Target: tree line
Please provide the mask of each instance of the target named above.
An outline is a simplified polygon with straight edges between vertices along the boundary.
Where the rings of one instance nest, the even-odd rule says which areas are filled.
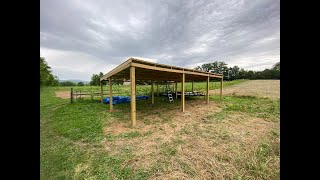
[[[66,81],[62,81],[64,82],[60,82],[60,86],[84,86],[86,85],[82,82],[74,83],[76,82]]]
[[[266,69],[262,71],[243,70],[245,69],[241,68],[241,69],[237,66],[232,67],[228,67],[226,63],[222,61],[216,61],[212,63],[206,63],[196,67],[197,68],[194,69],[203,71],[208,72],[223,74],[224,78],[224,80],[247,79],[280,79],[280,62],[275,63],[271,69]]]
[[[86,85],[82,82],[75,83],[70,81],[66,81],[62,82],[59,81],[58,77],[52,74],[52,70],[50,66],[48,66],[48,64],[45,59],[45,58],[40,56],[40,87],[45,86],[82,86]]]
[[[196,67],[195,69],[207,72],[218,73],[224,75],[224,80],[247,79],[280,79],[280,62],[274,64],[272,68],[261,71],[244,70],[242,67],[241,70],[238,66],[228,67],[226,63],[222,61],[216,61],[212,63],[206,63]],[[66,81],[60,82],[57,76],[52,75],[52,70],[45,60],[45,58],[40,56],[40,86],[83,86],[87,85],[82,82],[74,83],[76,82]],[[94,86],[100,86],[100,78],[104,75],[101,71],[100,73],[92,75],[89,85]],[[124,81],[122,80],[114,80],[113,83],[115,85],[123,85]],[[108,81],[103,81],[103,85],[108,84]]]
[[[91,77],[90,85],[93,86],[100,86],[100,78],[104,75],[101,71],[99,74],[93,74]],[[113,85],[123,85],[124,81],[122,80],[114,80],[112,81]],[[104,84],[102,85],[106,85],[110,82],[106,81],[101,82]]]

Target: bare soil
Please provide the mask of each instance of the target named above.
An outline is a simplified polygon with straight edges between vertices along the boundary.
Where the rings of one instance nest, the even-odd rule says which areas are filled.
[[[56,97],[58,97],[64,99],[69,99],[70,97],[70,91],[56,91],[55,93]]]

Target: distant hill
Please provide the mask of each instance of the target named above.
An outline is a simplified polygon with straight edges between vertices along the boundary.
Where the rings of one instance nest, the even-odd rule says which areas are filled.
[[[63,82],[68,81],[76,83],[81,82],[85,83],[83,84],[87,84],[91,83],[88,81],[78,80],[72,79],[68,79],[70,80],[60,80],[60,82]]]

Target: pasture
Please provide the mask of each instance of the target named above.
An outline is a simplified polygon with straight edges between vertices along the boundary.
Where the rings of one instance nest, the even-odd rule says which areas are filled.
[[[279,80],[237,80],[224,83],[224,100],[219,100],[219,82],[210,83],[210,102],[208,106],[202,97],[192,97],[186,98],[186,113],[180,113],[180,102],[179,98],[172,103],[162,100],[162,97],[155,97],[155,104],[151,106],[151,99],[137,101],[137,125],[134,129],[130,127],[130,103],[116,104],[113,112],[109,112],[109,105],[100,103],[100,97],[78,99],[75,103],[71,103],[67,95],[71,87],[45,87],[40,90],[40,175],[41,179],[280,179],[280,91]],[[150,86],[145,85],[137,86],[137,95],[150,95]],[[116,86],[112,89],[123,95],[130,95],[130,86]],[[100,87],[82,86],[74,89],[100,91]],[[195,83],[195,90],[205,91],[206,83]],[[191,83],[186,83],[185,91],[191,91]],[[64,98],[60,98],[58,94],[65,94]]]

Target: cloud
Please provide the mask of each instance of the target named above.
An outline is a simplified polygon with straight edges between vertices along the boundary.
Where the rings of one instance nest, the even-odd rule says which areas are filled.
[[[89,80],[90,76],[101,71],[105,73],[125,60],[130,57],[142,57],[152,59],[159,63],[185,67],[194,67],[206,62],[223,61],[230,65],[237,65],[243,68],[257,70],[268,68],[280,60],[280,2],[276,0],[266,0],[254,1],[250,0],[212,1],[186,1],[182,0],[174,1],[167,0],[157,1],[131,1],[127,0],[113,1],[99,0],[95,1],[59,0],[42,0],[40,10],[40,51],[45,57],[56,74],[61,79],[78,79]]]

